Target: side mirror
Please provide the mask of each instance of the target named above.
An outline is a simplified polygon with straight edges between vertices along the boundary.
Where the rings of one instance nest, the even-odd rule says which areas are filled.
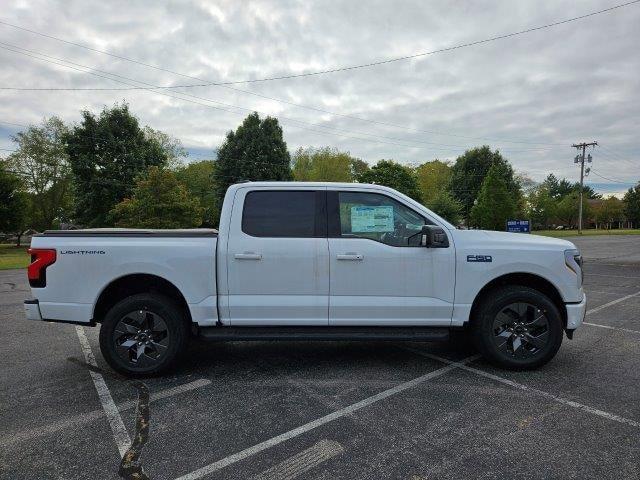
[[[421,246],[429,248],[445,248],[449,247],[448,237],[444,229],[441,227],[434,225],[423,225],[421,233]]]

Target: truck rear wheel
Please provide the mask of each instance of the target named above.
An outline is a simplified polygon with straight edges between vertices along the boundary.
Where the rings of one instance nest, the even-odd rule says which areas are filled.
[[[553,358],[560,347],[563,337],[562,318],[556,306],[547,296],[536,290],[522,286],[505,286],[491,291],[481,303],[473,320],[474,342],[479,350],[489,361],[502,367],[517,370],[533,369],[545,364]]]
[[[170,367],[185,349],[189,337],[187,325],[179,308],[171,299],[157,294],[136,294],[120,301],[108,311],[101,326],[99,338],[101,351],[108,364],[115,370],[128,376],[141,376],[159,373]]]

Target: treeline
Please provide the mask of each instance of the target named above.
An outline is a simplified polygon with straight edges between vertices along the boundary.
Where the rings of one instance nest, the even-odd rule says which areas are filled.
[[[158,228],[216,227],[224,195],[229,185],[245,180],[321,181],[375,183],[392,187],[425,205],[453,223],[487,229],[504,230],[508,218],[530,218],[538,229],[556,225],[575,226],[578,208],[578,185],[550,175],[539,186],[524,175],[517,175],[506,158],[486,145],[471,149],[452,162],[436,160],[413,166],[401,164],[391,159],[380,160],[374,165],[332,148],[302,148],[290,155],[277,119],[269,117],[261,119],[256,112],[248,116],[237,129],[228,132],[214,159],[186,163],[187,153],[178,140],[147,126],[141,126],[126,104],[104,109],[98,114],[83,110],[81,123],[69,126],[54,116],[15,135],[16,151],[0,161],[0,232],[19,235],[30,229],[39,231],[52,228],[116,226]],[[640,224],[640,183],[621,200],[614,198],[603,200],[589,186],[584,189],[584,211],[596,224],[609,225],[616,220]]]
[[[553,174],[549,174],[543,182],[530,190],[527,196],[527,213],[535,228],[540,229],[548,228],[558,225],[574,229],[578,224],[579,206],[579,183],[571,183],[564,179],[558,180]],[[613,196],[605,199],[588,186],[583,187],[583,215],[585,227],[605,228],[620,227],[625,224],[629,226],[640,226],[640,184],[633,188],[629,189],[622,200]]]

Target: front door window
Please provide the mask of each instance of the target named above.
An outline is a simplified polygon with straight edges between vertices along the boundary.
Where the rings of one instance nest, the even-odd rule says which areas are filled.
[[[357,192],[339,192],[340,236],[344,238],[354,237],[371,239],[394,247],[419,246],[421,229],[427,222],[423,217],[406,206],[387,196],[375,193]]]

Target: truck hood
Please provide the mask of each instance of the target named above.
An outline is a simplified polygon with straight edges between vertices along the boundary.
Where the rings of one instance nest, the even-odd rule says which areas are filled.
[[[536,248],[555,249],[563,251],[569,249],[576,249],[576,247],[572,242],[561,239],[536,235],[482,230],[455,230],[455,238],[459,239],[466,243],[472,242],[478,244],[509,246],[527,248]]]

